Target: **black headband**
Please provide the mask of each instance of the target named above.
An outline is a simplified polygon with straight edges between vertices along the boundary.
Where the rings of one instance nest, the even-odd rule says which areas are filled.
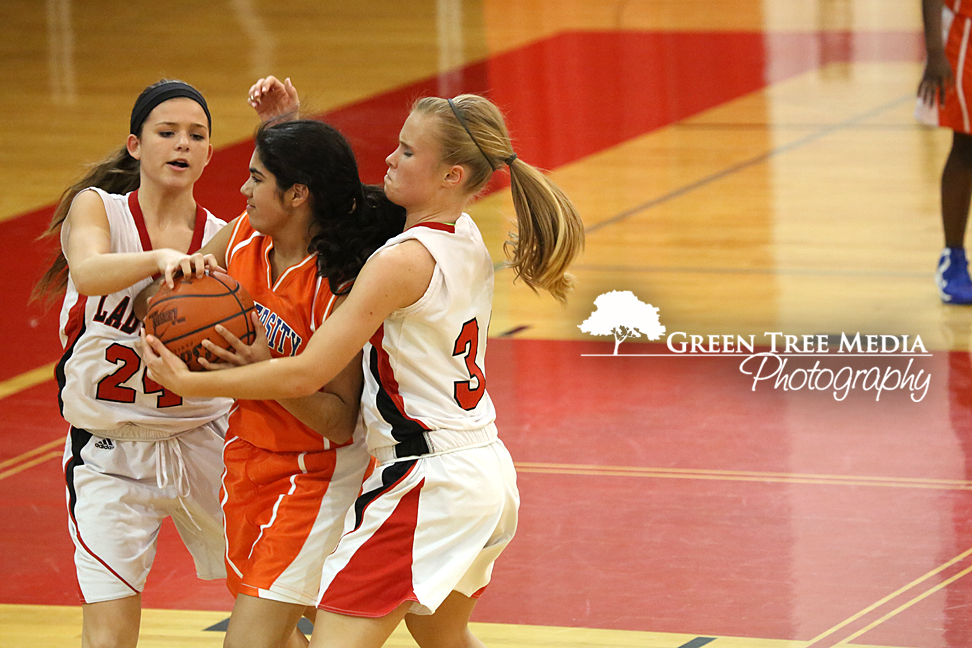
[[[170,81],[147,87],[137,99],[132,111],[130,123],[130,133],[137,135],[144,122],[155,107],[167,100],[183,97],[194,100],[203,108],[208,120],[208,125],[211,135],[211,116],[204,98],[196,89],[185,83],[178,81]]]
[[[488,163],[492,171],[496,172],[496,168],[469,129],[464,119],[460,114],[452,99],[447,99],[448,104],[457,118],[457,119]]]

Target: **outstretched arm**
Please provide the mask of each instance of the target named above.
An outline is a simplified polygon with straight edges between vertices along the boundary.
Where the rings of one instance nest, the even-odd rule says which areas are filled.
[[[248,102],[256,111],[261,121],[268,121],[279,118],[292,119],[298,118],[300,103],[297,91],[289,77],[282,82],[273,75],[260,79],[251,86],[248,93]]]
[[[171,288],[173,284],[173,276],[178,270],[188,276],[194,272],[201,277],[207,268],[216,268],[216,260],[213,256],[193,256],[171,249],[164,248],[134,253],[111,253],[111,231],[105,206],[100,196],[94,191],[83,191],[75,198],[65,221],[65,237],[64,252],[75,287],[83,295],[106,295],[122,290],[157,273],[161,274]]]
[[[364,266],[345,303],[327,319],[311,338],[304,352],[289,358],[279,358],[217,372],[189,372],[184,363],[153,337],[143,337],[142,353],[151,378],[183,396],[209,397],[220,396],[249,399],[285,399],[311,394],[332,380],[358,353],[391,313],[414,303],[424,294],[430,283],[435,265],[435,261],[423,245],[413,240],[386,249],[372,257]]]
[[[340,373],[320,390],[307,396],[276,400],[279,404],[302,423],[316,432],[336,443],[344,443],[351,440],[357,421],[363,381],[360,352]],[[204,358],[199,359],[200,364],[211,371],[246,365],[272,359],[265,330],[255,310],[250,316],[257,334],[253,344],[248,345],[221,325],[217,325],[216,330],[231,344],[231,349],[224,349],[207,340],[203,340],[203,345],[222,362],[211,363]]]
[[[207,255],[212,256],[215,265],[221,268],[226,268],[226,251],[234,228],[240,217],[237,217],[221,228],[206,244],[190,257],[190,263],[195,264],[201,263]],[[161,286],[162,278],[159,278],[140,292],[133,301],[133,312],[138,319],[144,320],[148,310],[148,300],[157,293]],[[214,266],[210,265],[210,270]]]

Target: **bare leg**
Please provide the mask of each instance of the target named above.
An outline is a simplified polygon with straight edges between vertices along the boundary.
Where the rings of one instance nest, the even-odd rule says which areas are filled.
[[[223,643],[224,648],[235,648],[240,646],[270,648],[297,648],[308,645],[305,638],[296,628],[298,622],[307,608],[302,605],[256,598],[245,594],[238,594]]]
[[[83,617],[82,648],[135,648],[138,640],[141,608],[141,594],[125,598],[82,605]]]
[[[385,617],[375,618],[354,617],[318,610],[314,631],[310,643],[311,648],[380,648],[385,642],[404,617],[411,604],[406,602]]]
[[[305,635],[296,626],[293,632],[284,646],[284,648],[307,648],[309,641]],[[308,618],[313,624],[315,621],[317,609],[311,606],[304,607],[302,616]]]
[[[953,135],[953,144],[942,174],[941,187],[942,217],[946,248],[963,248],[972,194],[972,136],[956,131]]]
[[[432,616],[425,616],[410,614],[405,617],[406,623],[410,633],[421,648],[484,648],[484,644],[471,633],[468,627],[469,618],[476,604],[476,600],[453,590]]]

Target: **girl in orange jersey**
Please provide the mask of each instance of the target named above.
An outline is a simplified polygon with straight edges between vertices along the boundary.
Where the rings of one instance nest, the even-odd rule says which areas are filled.
[[[512,460],[497,436],[483,366],[493,286],[493,266],[477,227],[463,209],[504,164],[510,171],[519,232],[510,247],[512,267],[520,279],[563,300],[573,283],[566,270],[584,243],[581,220],[567,197],[532,167],[516,158],[499,109],[481,96],[462,95],[453,99],[427,98],[416,102],[401,131],[398,148],[386,159],[385,191],[390,200],[406,208],[406,228],[367,260],[343,306],[316,331],[303,354],[214,373],[189,373],[183,362],[152,337],[142,338],[152,376],[169,387],[190,394],[250,398],[279,398],[311,393],[338,373],[364,349],[365,383],[362,402],[369,447],[379,463],[348,515],[337,549],[325,560],[318,614],[311,646],[380,647],[403,618],[420,647],[483,645],[468,631],[468,619],[491,574],[493,563],[515,531],[518,501]]]
[[[928,125],[945,127],[953,131],[952,146],[941,176],[941,208],[945,247],[940,254],[935,279],[942,301],[949,304],[972,304],[972,286],[964,242],[972,197],[972,120],[969,103],[972,99],[968,89],[972,87],[972,63],[969,59],[968,43],[972,32],[972,0],[921,0],[927,61],[918,90],[916,117]]]
[[[346,512],[358,494],[370,459],[361,433],[357,434],[362,375],[360,358],[353,358],[317,392],[304,398],[239,401],[231,414],[223,456],[226,468],[221,497],[225,524],[227,585],[236,599],[224,646],[297,646],[307,642],[296,629],[299,618],[317,599],[323,560],[337,544]],[[316,329],[329,318],[350,290],[352,281],[368,256],[403,227],[404,211],[388,202],[380,189],[361,184],[353,152],[344,137],[332,127],[317,121],[291,121],[261,126],[257,133],[247,181],[240,190],[247,197],[247,211],[229,224],[200,253],[210,255],[248,290],[256,305],[258,340],[248,347],[222,328],[235,354],[206,343],[223,361],[218,364],[202,363],[211,369],[301,354]]]

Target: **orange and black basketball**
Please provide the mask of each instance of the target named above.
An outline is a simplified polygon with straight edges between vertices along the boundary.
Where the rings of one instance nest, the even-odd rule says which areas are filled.
[[[257,336],[249,313],[255,308],[252,299],[243,287],[234,279],[225,273],[214,271],[202,277],[182,276],[176,278],[174,287],[170,290],[164,283],[161,288],[148,302],[149,309],[144,322],[146,331],[160,340],[171,351],[180,357],[192,371],[204,370],[197,360],[201,357],[217,363],[220,359],[207,350],[202,343],[206,338],[221,348],[228,349],[231,345],[214,329],[217,324],[222,325],[246,344],[252,344]]]

